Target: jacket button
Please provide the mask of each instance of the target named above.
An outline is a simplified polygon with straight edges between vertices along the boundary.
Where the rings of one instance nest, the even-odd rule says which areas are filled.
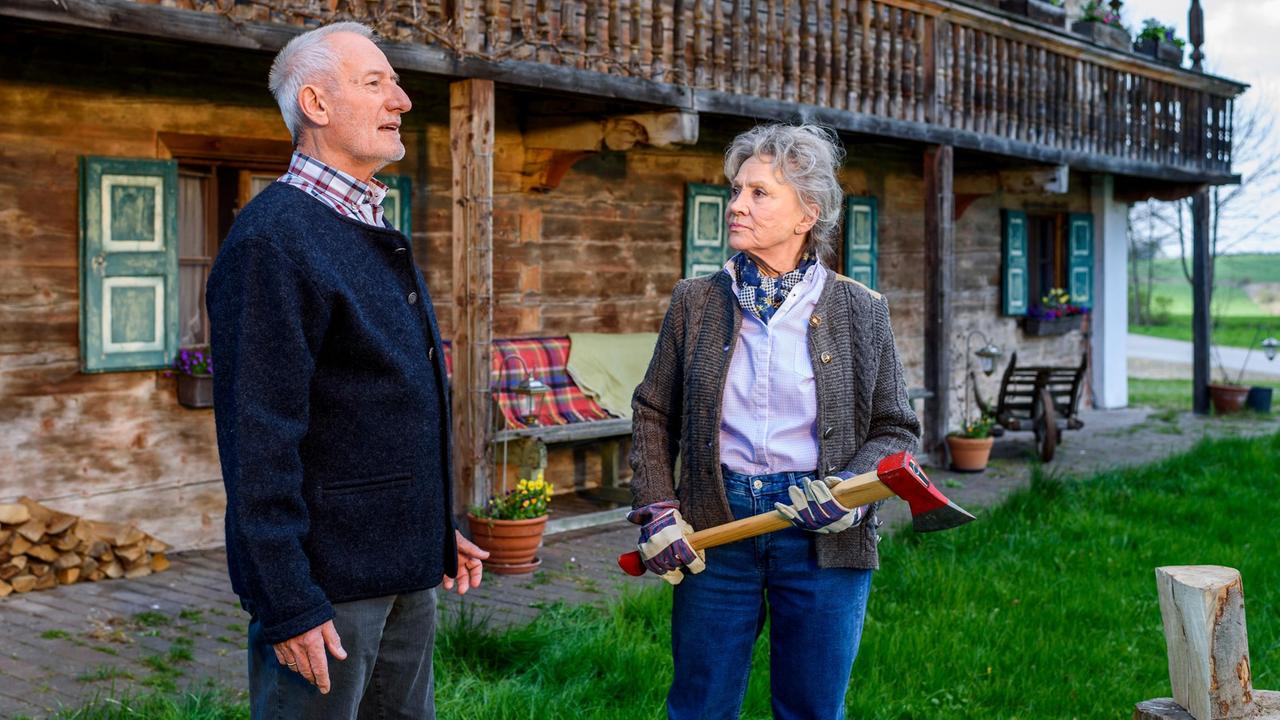
[[[832,427],[827,427],[823,433],[823,437],[826,438],[830,437],[833,432],[834,428]]]
[[[829,473],[833,473],[837,470],[837,466],[833,464],[828,466],[827,472]]]
[[[418,297],[416,292],[410,292],[408,296],[408,302],[412,305],[416,303]]]
[[[407,252],[407,248],[403,247],[396,247],[394,251],[396,255],[403,255]]]
[[[427,354],[429,360],[434,360],[435,356],[434,347],[429,347]]]
[[[813,315],[810,317],[809,324],[813,327],[818,327],[822,321],[819,315]]]
[[[822,363],[828,364],[832,361],[832,357],[829,353],[823,352],[820,358]]]

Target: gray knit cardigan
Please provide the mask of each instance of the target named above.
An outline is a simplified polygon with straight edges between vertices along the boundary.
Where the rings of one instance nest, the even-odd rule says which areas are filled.
[[[732,291],[732,277],[724,270],[714,275],[680,281],[675,287],[646,376],[633,395],[633,445],[631,453],[633,508],[678,498],[683,517],[697,530],[733,520],[721,477],[719,439],[723,394],[731,358],[741,326],[742,313]],[[808,346],[815,373],[819,469],[831,474],[844,469],[857,473],[872,471],[884,456],[916,449],[921,426],[909,402],[884,298],[853,280],[830,272],[809,324]],[[876,520],[872,512],[865,522],[844,532],[816,537],[819,567],[878,568]],[[674,483],[678,455],[681,459],[678,484]]]

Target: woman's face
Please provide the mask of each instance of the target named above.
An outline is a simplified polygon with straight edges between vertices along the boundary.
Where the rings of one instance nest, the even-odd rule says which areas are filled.
[[[798,260],[807,234],[817,219],[817,207],[806,209],[794,188],[786,183],[774,169],[770,158],[752,157],[742,164],[733,180],[727,215],[730,247],[738,251],[746,251],[767,263],[771,268],[784,272],[793,268]]]

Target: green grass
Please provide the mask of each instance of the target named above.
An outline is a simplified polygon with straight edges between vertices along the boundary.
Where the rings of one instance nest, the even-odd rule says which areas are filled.
[[[1262,325],[1269,328],[1272,335],[1280,334],[1280,317],[1268,314],[1241,289],[1244,283],[1280,283],[1280,254],[1263,254],[1223,255],[1217,263],[1213,313],[1214,317],[1213,341],[1222,346],[1247,347],[1253,339],[1256,327]],[[1168,321],[1158,325],[1131,325],[1130,332],[1191,342],[1192,291],[1182,272],[1179,259],[1174,258],[1156,259],[1152,293],[1157,300],[1152,310],[1160,311],[1159,298],[1167,298]]]
[[[1092,718],[1128,717],[1136,701],[1170,694],[1153,568],[1173,564],[1222,564],[1240,568],[1244,577],[1255,687],[1280,687],[1280,564],[1273,562],[1280,537],[1273,514],[1280,437],[1205,441],[1188,454],[1149,466],[1102,474],[1079,482],[1038,474],[1030,487],[962,529],[928,536],[902,530],[881,543],[883,569],[876,574],[862,645],[847,700],[849,716],[869,720]],[[649,586],[603,609],[554,606],[528,627],[494,632],[475,616],[451,617],[437,638],[437,703],[441,717],[489,720],[572,717],[576,720],[659,719],[670,674],[668,649],[670,590]],[[767,649],[761,641],[743,711],[746,718],[769,717]],[[229,703],[224,714],[191,717],[243,717],[243,703]],[[95,720],[116,715],[82,715]],[[144,717],[168,718],[162,711]]]
[[[1128,381],[1129,385],[1129,403],[1133,406],[1143,406],[1166,410],[1190,411],[1192,407],[1192,381],[1177,379],[1150,379],[1129,377]],[[1280,407],[1274,404],[1280,397],[1280,380],[1271,382],[1249,383],[1273,388],[1273,412],[1280,411]]]
[[[1280,317],[1263,315],[1222,316],[1212,321],[1211,337],[1213,343],[1225,347],[1248,347],[1252,344],[1261,357],[1260,341],[1269,336],[1280,336]],[[1168,323],[1157,325],[1141,325],[1131,324],[1129,329],[1132,333],[1191,342],[1193,337],[1190,313],[1183,315],[1170,315]],[[1263,328],[1262,333],[1255,335],[1259,327]]]
[[[157,693],[120,698],[111,698],[92,703],[83,708],[65,712],[55,716],[59,720],[137,720],[142,717],[148,720],[246,720],[250,717],[247,703],[230,697],[223,691],[201,691],[186,693]]]
[[[1280,283],[1280,253],[1240,253],[1220,256],[1217,260],[1215,271],[1219,284],[1232,285],[1254,282]],[[1155,259],[1154,276],[1157,282],[1185,281],[1180,259],[1176,257]]]
[[[153,628],[171,625],[171,619],[163,613],[151,611],[145,611],[135,614],[132,619],[134,623],[142,627]]]

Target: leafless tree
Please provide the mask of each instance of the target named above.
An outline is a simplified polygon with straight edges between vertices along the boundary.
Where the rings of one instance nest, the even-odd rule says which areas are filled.
[[[1214,288],[1216,259],[1244,241],[1278,237],[1273,226],[1280,217],[1280,208],[1268,203],[1248,202],[1249,198],[1272,198],[1280,189],[1280,140],[1273,126],[1276,119],[1265,103],[1255,94],[1236,104],[1233,123],[1233,161],[1241,176],[1241,183],[1233,186],[1213,186],[1210,195],[1210,259],[1208,280],[1211,296]],[[1179,232],[1179,249],[1185,278],[1190,282],[1192,276],[1188,260],[1189,232]],[[1190,200],[1180,203],[1178,220],[1179,228],[1189,228]],[[1231,237],[1224,240],[1221,230],[1225,223],[1232,228]],[[1184,208],[1188,218],[1185,222],[1182,216]]]
[[[1210,190],[1210,260],[1207,277],[1212,304],[1217,258],[1245,242],[1280,238],[1275,226],[1280,219],[1280,205],[1259,200],[1280,195],[1280,134],[1275,127],[1276,117],[1260,95],[1253,94],[1236,103],[1233,118],[1233,162],[1241,177],[1239,185],[1215,186]],[[1158,242],[1161,248],[1176,244],[1183,274],[1188,283],[1193,282],[1190,261],[1191,231],[1191,200],[1186,199],[1173,202],[1136,204],[1130,211],[1130,248],[1135,263],[1145,258],[1149,275],[1152,256],[1142,243]],[[1136,308],[1135,323],[1150,319],[1150,280],[1145,295],[1146,308]],[[1129,280],[1138,298],[1144,296],[1137,281],[1135,268]]]

